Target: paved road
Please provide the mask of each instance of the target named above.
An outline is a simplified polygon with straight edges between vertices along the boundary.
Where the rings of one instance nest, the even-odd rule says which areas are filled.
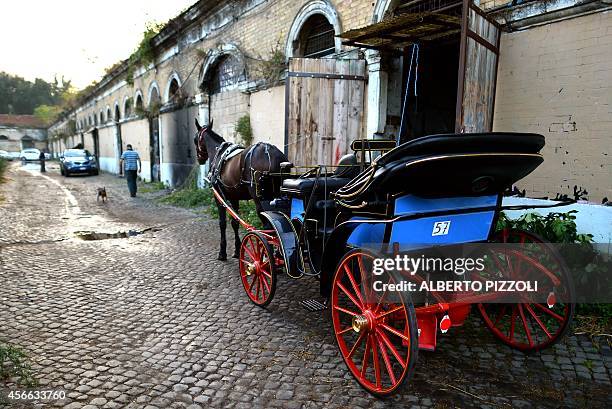
[[[280,279],[276,298],[266,310],[251,305],[242,291],[235,261],[217,262],[217,223],[187,211],[158,205],[144,197],[129,199],[124,181],[111,176],[61,178],[52,164],[46,177],[15,164],[8,174],[10,181],[0,188],[0,279],[0,337],[27,350],[42,388],[61,388],[67,392],[66,400],[28,403],[25,407],[109,408],[302,407],[611,407],[612,353],[604,341],[599,349],[585,337],[568,336],[564,342],[540,354],[523,355],[498,344],[481,325],[476,313],[466,325],[443,336],[436,353],[420,353],[416,374],[396,396],[380,401],[365,393],[350,376],[336,348],[327,315],[305,311],[298,301],[318,295],[316,281]],[[74,231],[85,230],[104,232],[139,230],[155,228],[134,237],[92,241],[75,239]],[[105,204],[95,203],[95,187],[107,186],[110,201]]]

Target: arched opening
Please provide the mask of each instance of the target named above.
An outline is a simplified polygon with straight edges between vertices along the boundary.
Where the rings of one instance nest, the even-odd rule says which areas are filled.
[[[110,107],[107,107],[106,111],[106,115],[105,117],[106,121],[111,121],[112,117],[112,115]]]
[[[21,147],[22,151],[24,149],[34,148],[35,147],[33,138],[27,135],[26,135],[21,138]]]
[[[132,115],[132,102],[130,98],[126,98],[124,102],[124,118],[128,118],[129,117]]]
[[[168,100],[172,102],[175,102],[176,98],[180,88],[177,78],[173,78],[170,83],[169,88],[168,96]]]
[[[153,86],[151,89],[149,99],[148,107],[151,108],[155,107],[157,105],[158,107],[161,101],[161,100],[157,86]]]
[[[119,106],[117,103],[115,106],[114,120],[115,122],[119,122],[121,118]]]
[[[136,98],[135,108],[137,113],[142,112],[142,111],[144,107],[142,95],[138,94]]]
[[[218,58],[214,67],[211,71],[208,77],[208,81],[205,82],[205,86],[208,90],[210,94],[216,94],[227,90],[234,89],[237,84],[246,80],[246,74],[244,66],[238,58],[232,54],[225,54]]]
[[[295,56],[310,58],[321,58],[335,53],[335,31],[333,26],[323,14],[314,14],[308,18],[303,25],[296,42],[294,44]]]

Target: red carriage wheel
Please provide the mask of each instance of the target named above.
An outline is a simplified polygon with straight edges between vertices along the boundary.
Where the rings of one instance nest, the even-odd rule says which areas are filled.
[[[520,279],[524,279],[534,273],[554,278],[556,285],[546,298],[546,302],[529,302],[513,304],[477,304],[484,323],[498,339],[511,347],[525,352],[538,351],[554,344],[566,333],[574,313],[575,305],[565,301],[574,299],[574,289],[571,277],[563,260],[555,249],[537,235],[519,229],[505,229],[494,236],[492,241],[500,243],[521,244],[521,251],[506,256],[497,261],[499,269]]]
[[[365,390],[373,394],[381,396],[389,395],[399,388],[405,379],[412,375],[418,354],[418,333],[415,311],[409,296],[398,293],[377,293],[372,290],[372,278],[383,283],[398,283],[393,277],[385,273],[379,276],[372,275],[371,269],[374,256],[361,250],[353,250],[345,255],[340,262],[333,278],[331,300],[331,313],[335,335],[341,354],[351,373]]]
[[[263,307],[270,303],[275,293],[276,287],[276,275],[274,269],[274,264],[273,252],[271,247],[264,236],[257,232],[249,232],[244,237],[241,243],[240,251],[239,266],[242,282],[246,292],[252,302],[257,305]]]

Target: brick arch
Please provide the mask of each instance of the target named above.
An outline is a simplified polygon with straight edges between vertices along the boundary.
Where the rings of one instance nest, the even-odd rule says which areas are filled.
[[[179,89],[182,85],[182,83],[180,78],[177,72],[172,72],[167,81],[167,82],[164,94],[164,99],[165,103],[171,102],[172,96],[173,81]]]
[[[342,31],[340,18],[334,6],[329,2],[325,0],[314,0],[304,5],[295,17],[293,21],[288,34],[286,48],[285,52],[286,58],[296,57],[297,51],[296,45],[298,42],[305,24],[310,18],[316,15],[323,15],[334,28],[335,35],[339,35]],[[342,47],[341,40],[339,37],[334,37],[335,52],[339,53]]]
[[[159,89],[159,87],[156,81],[152,81],[148,89],[148,94],[147,92],[148,97],[146,107],[150,107],[153,101],[152,99],[157,95],[157,98],[160,103],[161,101],[161,95]]]
[[[372,18],[372,23],[376,23],[381,22],[384,18],[387,12],[394,10],[399,4],[401,0],[377,0],[374,7]]]
[[[248,79],[246,62],[243,53],[233,44],[225,44],[213,49],[209,50],[208,54],[200,69],[198,84],[199,88],[203,90],[208,88],[208,85],[211,79],[212,74],[219,63],[224,58],[231,56],[237,59],[238,64],[242,67],[245,75],[245,80]]]

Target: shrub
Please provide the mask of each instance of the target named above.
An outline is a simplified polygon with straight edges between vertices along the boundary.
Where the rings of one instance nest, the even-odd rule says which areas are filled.
[[[573,276],[576,294],[593,294],[594,291],[598,291],[602,294],[611,294],[612,278],[609,273],[612,269],[612,261],[603,257],[592,245],[593,239],[592,234],[578,234],[575,221],[577,210],[564,213],[550,213],[545,216],[534,213],[527,213],[516,219],[509,219],[502,211],[496,229],[512,228],[521,229],[537,234],[550,243],[559,243],[560,252]],[[603,317],[606,323],[612,318],[612,304],[593,304],[583,303],[577,305],[577,313],[582,314],[593,314]]]
[[[4,384],[8,381],[14,382],[22,386],[29,387],[33,387],[37,385],[37,382],[34,377],[30,365],[26,362],[27,356],[21,349],[9,344],[0,342],[0,379]]]

